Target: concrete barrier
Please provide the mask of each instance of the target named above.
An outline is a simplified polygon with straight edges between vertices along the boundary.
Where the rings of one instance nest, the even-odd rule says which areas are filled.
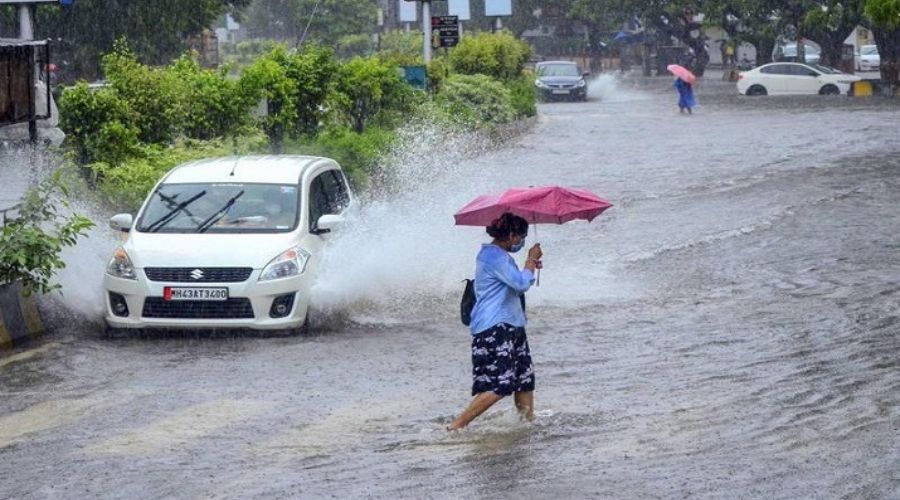
[[[0,350],[10,349],[26,340],[39,336],[44,333],[44,327],[37,306],[35,297],[24,298],[21,292],[22,288],[19,283],[12,284],[0,284]]]

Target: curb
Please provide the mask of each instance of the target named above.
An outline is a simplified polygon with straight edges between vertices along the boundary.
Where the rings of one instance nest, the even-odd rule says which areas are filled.
[[[0,350],[10,349],[22,343],[23,341],[37,337],[43,334],[45,329],[38,310],[35,296],[25,298],[21,292],[22,286],[17,283],[0,285]]]

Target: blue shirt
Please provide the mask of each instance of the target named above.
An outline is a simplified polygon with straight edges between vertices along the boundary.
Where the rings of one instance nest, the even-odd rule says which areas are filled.
[[[520,270],[511,256],[504,249],[492,244],[484,244],[477,256],[474,285],[476,303],[473,309],[470,327],[472,333],[476,334],[489,329],[501,323],[505,323],[517,327],[525,327],[526,319],[519,297],[530,288],[534,281],[534,274],[528,269]]]

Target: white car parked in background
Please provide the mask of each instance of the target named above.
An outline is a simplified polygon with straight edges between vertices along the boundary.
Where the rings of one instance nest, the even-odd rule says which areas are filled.
[[[341,223],[352,202],[348,184],[338,163],[326,158],[294,156],[263,156],[209,159],[190,163],[173,169],[157,184],[134,220],[130,214],[119,214],[110,220],[111,227],[129,234],[124,244],[116,250],[108,266],[104,281],[107,303],[106,322],[111,329],[151,328],[239,328],[298,331],[305,326],[310,295],[325,237]]]
[[[806,94],[836,95],[849,93],[853,82],[862,80],[861,78],[841,72],[835,69],[820,65],[795,63],[770,63],[739,74],[737,84],[738,91],[742,94],[753,96],[758,95],[783,95]]]
[[[862,45],[857,56],[857,71],[878,71],[880,68],[880,56],[876,45]]]

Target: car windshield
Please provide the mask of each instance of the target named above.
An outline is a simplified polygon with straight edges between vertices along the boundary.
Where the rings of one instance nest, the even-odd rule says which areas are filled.
[[[552,64],[548,65],[541,65],[538,70],[538,75],[543,77],[546,76],[557,76],[572,77],[581,76],[578,68],[576,65],[568,64]]]
[[[297,226],[299,198],[296,185],[230,183],[226,184],[197,183],[193,184],[162,184],[153,193],[137,225],[137,230],[141,232],[198,233],[208,232],[213,233],[285,232],[293,230]]]
[[[861,54],[864,55],[877,55],[878,53],[877,46],[863,46],[861,50]]]

